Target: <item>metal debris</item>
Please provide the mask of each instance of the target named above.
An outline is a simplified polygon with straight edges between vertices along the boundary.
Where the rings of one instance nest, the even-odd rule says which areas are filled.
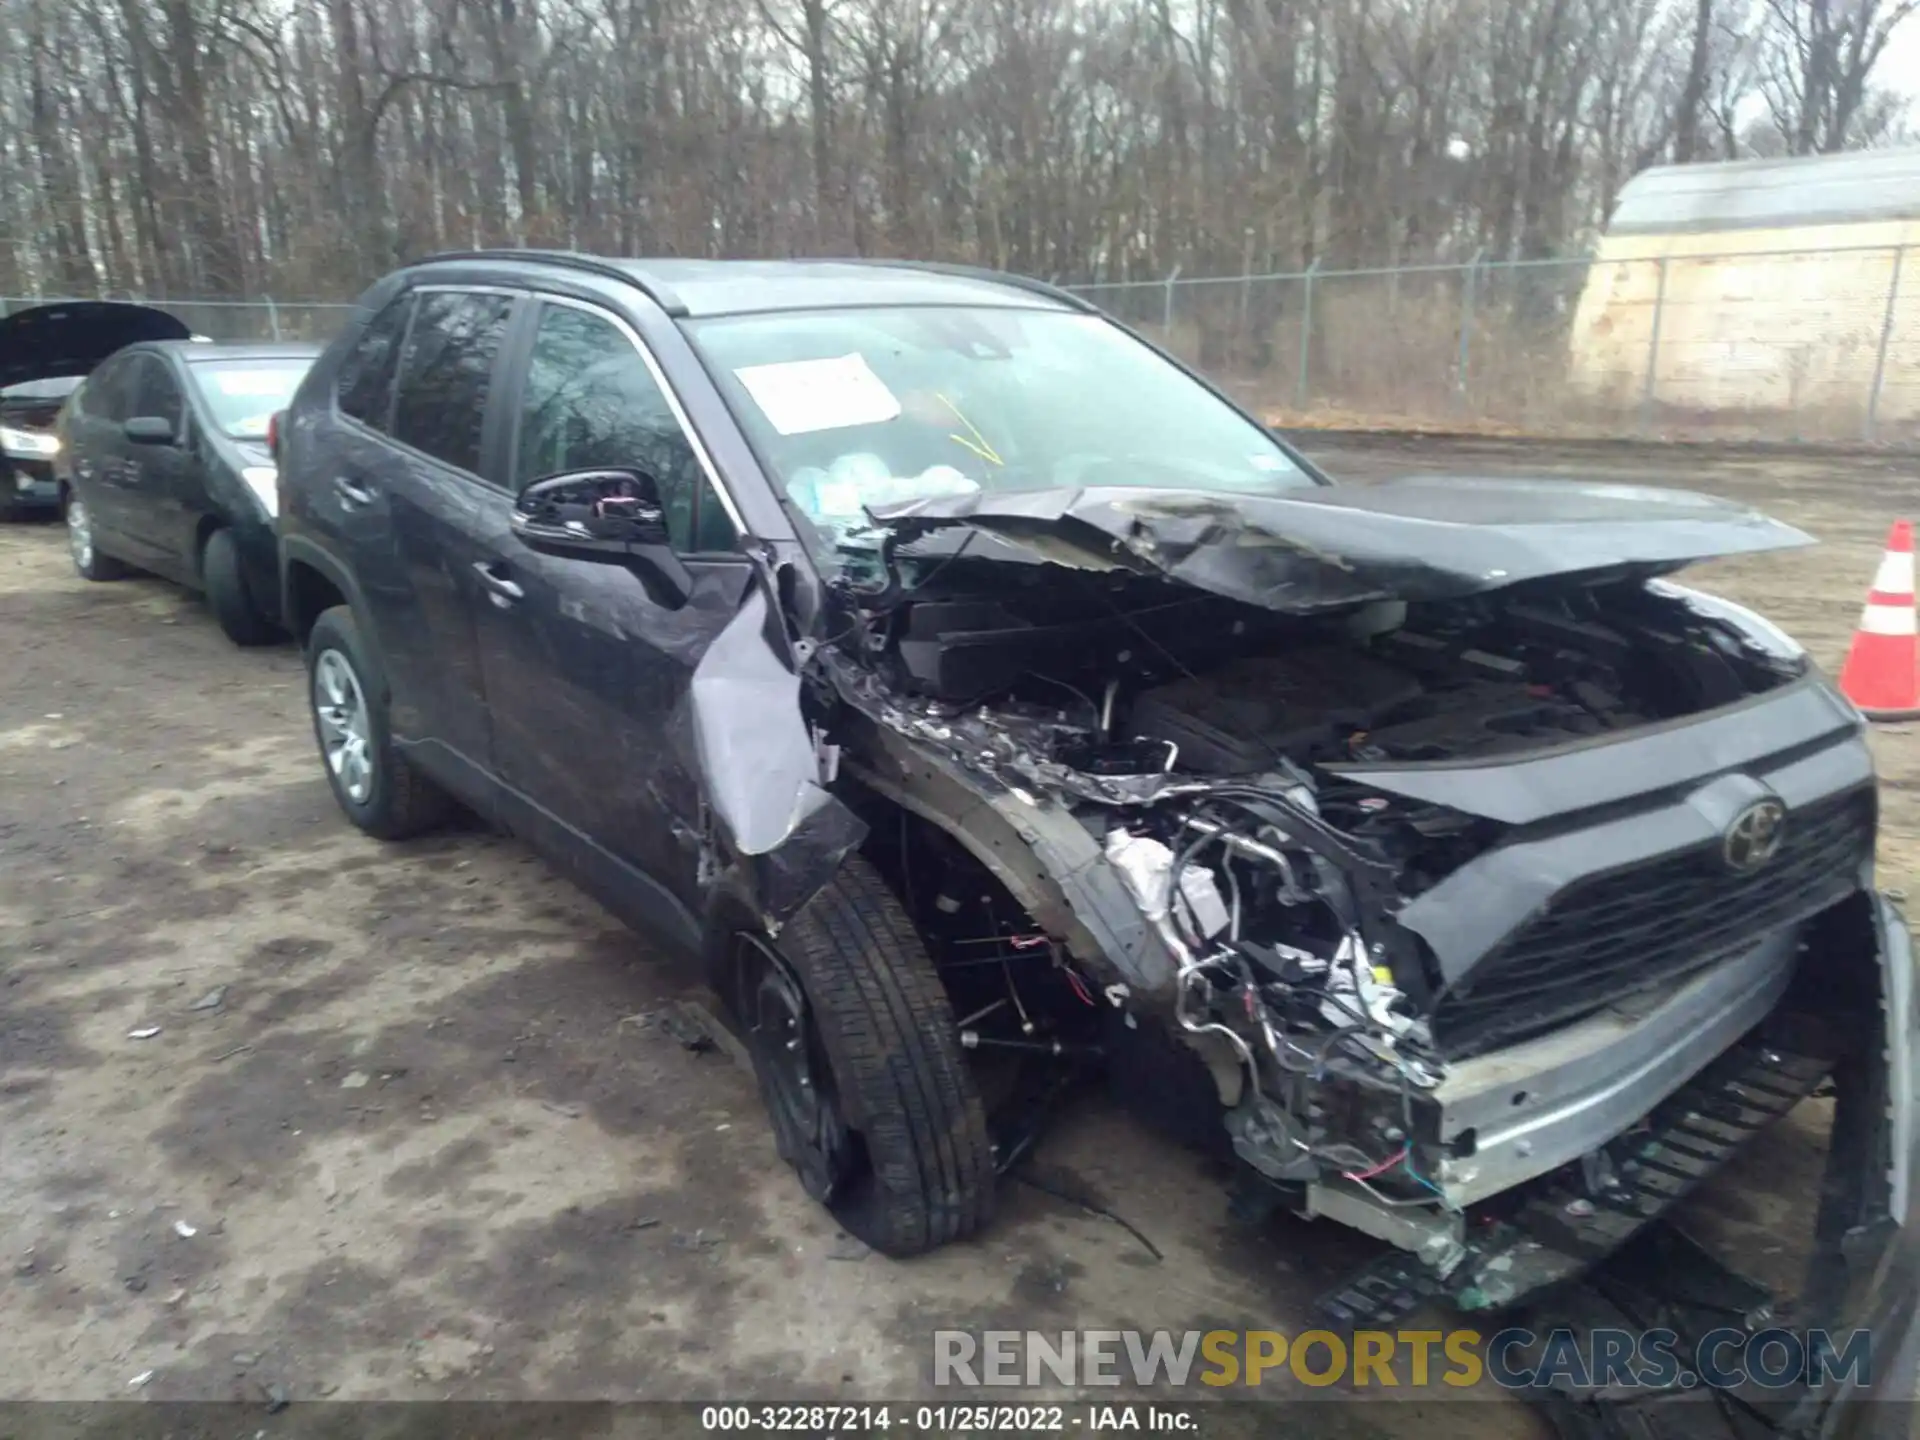
[[[173,1227],[175,1233],[182,1238],[192,1238],[199,1233],[197,1228],[184,1220],[175,1220]]]
[[[366,1087],[370,1082],[370,1076],[365,1072],[356,1070],[346,1075],[339,1084],[341,1089],[357,1089]]]
[[[137,1028],[128,1032],[127,1038],[137,1040],[146,1040],[158,1036],[161,1032],[161,1026],[152,1026]]]
[[[130,1388],[142,1388],[153,1379],[156,1372],[150,1369],[133,1376],[128,1382]]]
[[[189,1011],[198,1012],[212,1011],[221,1008],[228,993],[229,986],[223,985],[216,987],[187,1006]]]
[[[668,1006],[655,1015],[653,1023],[688,1051],[699,1053],[715,1049],[715,1041],[704,1023],[683,1006]]]

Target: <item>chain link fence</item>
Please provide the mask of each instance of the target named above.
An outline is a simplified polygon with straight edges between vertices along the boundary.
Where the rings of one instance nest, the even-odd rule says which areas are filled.
[[[1628,241],[1609,241],[1591,258],[1344,269],[1075,285],[1071,289],[1197,366],[1274,424],[1305,427],[1456,430],[1511,435],[1749,439],[1920,445],[1920,245],[1628,255]],[[155,300],[210,340],[327,340],[352,311],[346,303],[282,302]],[[1663,237],[1669,252],[1725,237]],[[45,300],[0,297],[0,315]]]
[[[1920,247],[1880,247],[1676,254],[1359,269],[1313,268],[1299,272],[1068,287],[1195,364],[1275,424],[1301,426],[1463,430],[1515,435],[1750,439],[1920,445]]]

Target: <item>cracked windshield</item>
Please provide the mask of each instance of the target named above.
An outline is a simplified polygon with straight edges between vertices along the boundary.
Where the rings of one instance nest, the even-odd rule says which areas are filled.
[[[761,315],[705,321],[690,328],[746,430],[792,503],[817,529],[823,550],[865,550],[876,542],[867,509],[931,498],[978,497],[983,505],[1011,493],[1092,487],[1138,487],[1246,495],[1270,494],[1315,483],[1282,446],[1195,380],[1116,327],[1095,316],[1010,308],[905,307]]]

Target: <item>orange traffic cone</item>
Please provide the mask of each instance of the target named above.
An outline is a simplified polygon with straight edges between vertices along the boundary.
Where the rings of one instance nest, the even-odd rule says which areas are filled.
[[[1868,718],[1890,720],[1920,717],[1920,638],[1916,624],[1915,573],[1912,524],[1904,519],[1895,522],[1840,675],[1839,688]]]

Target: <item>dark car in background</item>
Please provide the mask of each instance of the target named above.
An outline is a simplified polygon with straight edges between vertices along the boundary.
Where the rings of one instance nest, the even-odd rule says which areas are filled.
[[[73,301],[39,305],[0,317],[0,522],[58,508],[62,497],[53,465],[60,446],[54,425],[64,403],[97,365],[124,346],[141,341],[187,340],[191,332],[177,317],[151,306],[114,301]]]
[[[20,519],[37,512],[52,513],[59,505],[59,490],[53,463],[59,443],[54,431],[60,408],[82,382],[83,376],[69,376],[23,382],[0,390],[0,455],[5,464],[4,485],[0,485],[0,520]]]
[[[55,462],[66,511],[71,555],[79,573],[90,580],[113,580],[135,567],[204,593],[223,630],[237,645],[267,644],[279,635],[276,472],[268,441],[274,414],[286,405],[318,352],[318,346],[290,344],[222,345],[185,340],[130,345],[97,368],[60,414]]]

